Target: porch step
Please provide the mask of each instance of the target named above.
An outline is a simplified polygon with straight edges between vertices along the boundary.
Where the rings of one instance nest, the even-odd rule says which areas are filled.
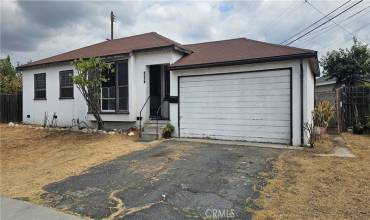
[[[143,127],[142,138],[141,136],[141,141],[152,141],[161,138],[162,133],[163,129],[169,121],[167,120],[158,120],[158,134],[157,131],[157,121],[155,120],[150,120],[146,122],[145,122]]]
[[[148,141],[153,141],[159,139],[156,137],[158,137],[156,133],[143,132],[142,135],[141,139],[139,140],[147,142],[146,141],[150,142]]]
[[[157,120],[149,120],[144,123],[146,125],[149,124],[147,125],[151,124],[155,124],[156,125],[157,124]],[[168,120],[158,120],[158,124],[163,125],[165,125],[169,122],[171,121]]]

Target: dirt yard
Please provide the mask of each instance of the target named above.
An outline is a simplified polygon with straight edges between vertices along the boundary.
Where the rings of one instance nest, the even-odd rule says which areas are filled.
[[[330,146],[319,146],[318,150],[297,151],[282,154],[276,164],[276,177],[271,180],[256,203],[263,209],[256,212],[255,219],[370,219],[370,135],[354,135],[346,133],[342,135],[351,151],[355,154],[356,158],[319,157],[314,155],[317,151],[321,153],[330,149]]]
[[[5,124],[0,124],[0,156],[1,160],[0,171],[1,182],[0,195],[14,198],[18,198],[39,203],[39,197],[42,192],[42,187],[47,184],[61,180],[69,176],[76,175],[82,172],[88,168],[137,150],[143,149],[149,146],[135,142],[136,137],[130,137],[120,134],[110,135],[79,133],[81,132],[43,130],[39,129],[24,127],[9,127]]]

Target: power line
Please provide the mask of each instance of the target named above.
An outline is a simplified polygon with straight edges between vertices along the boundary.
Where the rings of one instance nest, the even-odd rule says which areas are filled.
[[[321,18],[310,25],[306,27],[297,33],[290,37],[284,41],[279,44],[283,44],[293,38],[304,32],[311,27],[315,25],[324,19],[325,19],[325,16]],[[348,0],[348,1],[344,3],[338,7],[333,10],[329,13],[326,15],[329,15],[335,12],[341,8],[345,5],[349,3],[352,0]],[[305,1],[307,4],[307,0]]]
[[[334,44],[338,42],[332,42],[328,44],[324,44],[326,45],[320,48],[321,52],[322,51],[326,49],[327,48],[328,48]],[[356,33],[363,29],[369,25],[370,25],[370,22],[362,26],[354,31]],[[319,45],[322,46],[322,44]]]
[[[310,37],[306,39],[302,42],[304,45],[309,42],[316,38],[320,35],[327,32],[328,31],[333,29],[333,28],[337,26],[334,23],[333,25],[324,27],[316,30],[314,36],[310,36]],[[370,5],[364,8],[359,11],[356,12],[351,15],[340,21],[338,22],[340,23],[345,22],[357,15],[358,15],[367,9],[370,8]],[[370,12],[370,11],[369,11],[359,16],[361,17]],[[356,31],[352,31],[355,32],[356,34]]]
[[[332,20],[330,21],[332,22],[346,32],[354,37],[356,37],[355,34],[344,27],[340,24]],[[306,1],[309,5],[310,6],[317,11],[325,16],[326,18],[330,19],[330,17],[326,15],[320,10],[307,0]],[[362,40],[358,38],[360,41],[364,41]],[[352,17],[354,16],[353,14]]]
[[[341,15],[355,6],[362,2],[363,0],[360,1],[352,5],[339,13],[333,17],[332,17],[328,20],[315,27],[316,28],[312,29],[304,34],[293,40],[287,43],[286,45],[289,45],[305,36],[309,34],[320,27],[326,24],[337,17]]]
[[[278,16],[277,17],[277,18],[281,18],[287,14],[288,12],[290,16],[291,15],[295,13],[293,12],[297,12],[305,3],[303,0],[302,2],[296,1],[295,3],[302,3],[296,6],[298,7],[296,7],[294,6],[297,5],[293,3],[293,4],[286,8],[283,13],[282,13]],[[269,28],[270,33],[277,28],[277,23],[282,22],[278,19],[276,19],[273,23],[269,25],[272,28]],[[292,10],[295,7],[296,9],[292,12]]]

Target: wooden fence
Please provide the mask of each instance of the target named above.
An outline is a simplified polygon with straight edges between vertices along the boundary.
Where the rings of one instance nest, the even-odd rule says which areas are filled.
[[[17,93],[19,94],[11,95],[0,95],[0,122],[21,122],[22,120],[22,92]]]

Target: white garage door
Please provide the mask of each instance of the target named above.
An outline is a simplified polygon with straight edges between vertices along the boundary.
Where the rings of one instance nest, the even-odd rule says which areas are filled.
[[[186,76],[180,77],[179,84],[180,108],[180,137],[195,137],[231,140],[239,140],[255,142],[278,143],[290,144],[291,140],[291,74],[289,69],[274,70],[255,72],[234,73],[213,75],[191,76]]]

